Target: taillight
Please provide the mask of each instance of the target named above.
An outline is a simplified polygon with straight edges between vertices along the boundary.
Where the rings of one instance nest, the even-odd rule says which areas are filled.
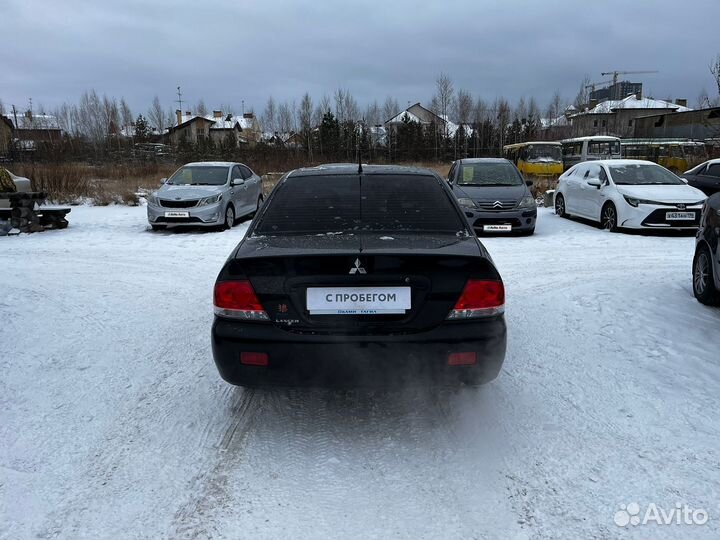
[[[246,320],[267,321],[269,318],[259,301],[254,291],[250,282],[246,280],[239,281],[230,281],[216,282],[214,290],[214,311],[216,315],[223,317],[242,319]]]
[[[454,308],[448,316],[448,319],[464,319],[480,317],[487,317],[504,313],[505,293],[502,281],[476,280],[467,280],[467,282],[464,289]]]

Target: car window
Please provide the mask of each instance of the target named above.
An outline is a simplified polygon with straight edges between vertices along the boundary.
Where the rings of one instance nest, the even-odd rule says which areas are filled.
[[[365,231],[393,231],[455,233],[466,228],[465,223],[435,176],[413,175],[343,175],[287,178],[279,187],[270,201],[254,234],[298,234]]]
[[[247,167],[243,165],[240,165],[239,168],[241,172],[243,180],[244,179],[249,179],[252,175],[253,174],[251,170]]]
[[[239,166],[234,166],[232,170],[232,174],[231,177],[233,180],[238,179],[242,179],[243,177]]]
[[[716,164],[710,164],[707,169],[707,170],[704,174],[708,176],[719,177],[720,177],[720,163]]]
[[[600,166],[599,180],[604,184],[609,184],[609,182],[607,174],[604,168]]]

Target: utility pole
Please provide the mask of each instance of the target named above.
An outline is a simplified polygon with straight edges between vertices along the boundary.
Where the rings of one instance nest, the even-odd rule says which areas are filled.
[[[184,111],[183,110],[183,106],[181,87],[177,85],[177,94],[178,98],[179,99],[175,100],[178,104],[182,115]]]
[[[242,115],[244,116],[245,111],[244,106],[244,100],[241,101],[241,105]]]

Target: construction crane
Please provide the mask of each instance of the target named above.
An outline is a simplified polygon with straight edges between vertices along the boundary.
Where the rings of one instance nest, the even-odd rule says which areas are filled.
[[[610,80],[606,80],[608,81],[603,81],[590,83],[584,86],[585,89],[591,89],[591,92],[595,92],[595,87],[598,85],[610,84],[614,81]]]
[[[617,84],[618,80],[618,75],[635,74],[645,74],[658,73],[658,70],[651,70],[629,71],[619,71],[615,70],[615,71],[601,73],[602,76],[613,75],[612,83],[613,85]]]

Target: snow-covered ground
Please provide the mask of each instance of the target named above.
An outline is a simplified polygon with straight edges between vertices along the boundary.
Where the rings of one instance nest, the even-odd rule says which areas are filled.
[[[245,391],[220,381],[210,353],[211,291],[217,272],[246,229],[246,223],[229,232],[149,233],[142,207],[78,208],[72,210],[69,229],[0,240],[0,538],[409,538],[718,538],[720,529],[720,310],[703,307],[692,298],[690,270],[694,238],[611,234],[542,210],[535,237],[485,239],[505,280],[508,294],[509,353],[500,379],[482,389],[451,394],[420,390],[389,392],[298,390]],[[706,525],[616,525],[613,518],[623,505],[636,502],[643,512],[651,502],[668,512],[678,503],[709,512]]]

